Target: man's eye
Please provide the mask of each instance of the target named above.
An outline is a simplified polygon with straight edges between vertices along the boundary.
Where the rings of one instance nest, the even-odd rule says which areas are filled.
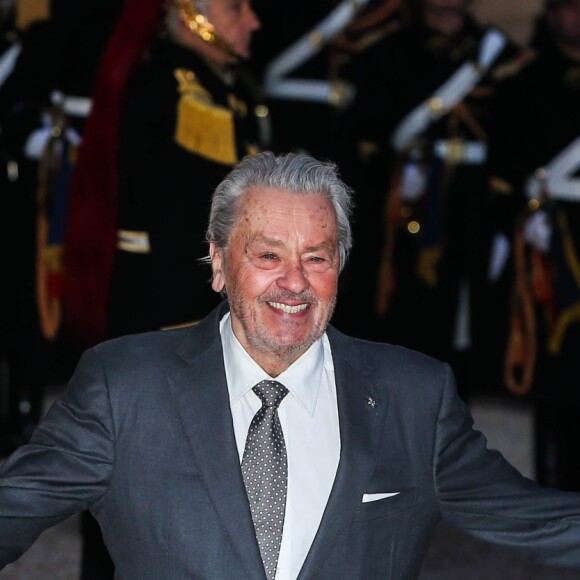
[[[277,257],[277,255],[273,253],[268,253],[261,255],[261,258],[267,260],[275,260]]]
[[[304,266],[309,269],[313,272],[324,272],[331,268],[333,263],[331,257],[324,254],[322,255],[316,255],[306,256],[304,262]]]
[[[329,261],[328,260],[325,256],[316,255],[312,255],[314,256],[309,256],[306,261],[311,264],[316,264],[314,265],[323,264]]]

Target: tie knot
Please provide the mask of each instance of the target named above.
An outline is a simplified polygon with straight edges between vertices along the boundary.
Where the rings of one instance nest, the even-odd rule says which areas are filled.
[[[264,406],[277,408],[281,402],[288,393],[288,390],[279,382],[271,380],[264,380],[257,384],[253,389],[253,390],[260,399]]]

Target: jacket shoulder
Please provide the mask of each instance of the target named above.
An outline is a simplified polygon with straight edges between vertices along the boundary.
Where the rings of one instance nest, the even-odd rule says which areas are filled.
[[[145,366],[170,364],[174,360],[183,360],[178,354],[186,348],[195,352],[195,350],[207,348],[207,340],[201,337],[202,332],[194,326],[182,328],[141,333],[112,339],[93,347],[95,353],[105,367],[110,365],[119,366],[125,369],[138,368]]]
[[[347,353],[349,363],[358,368],[360,372],[370,380],[379,384],[383,383],[392,391],[404,390],[409,388],[416,394],[418,389],[433,392],[435,387],[441,388],[447,383],[450,372],[449,366],[445,363],[422,353],[400,346],[387,343],[374,342],[347,336],[333,328],[328,332],[333,352],[343,357],[343,353]]]

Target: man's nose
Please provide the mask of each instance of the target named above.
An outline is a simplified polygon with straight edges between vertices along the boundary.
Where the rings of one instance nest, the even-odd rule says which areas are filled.
[[[281,288],[291,291],[293,293],[297,294],[307,289],[309,285],[308,279],[306,278],[302,264],[291,264],[286,267],[284,273],[278,278],[277,285]]]

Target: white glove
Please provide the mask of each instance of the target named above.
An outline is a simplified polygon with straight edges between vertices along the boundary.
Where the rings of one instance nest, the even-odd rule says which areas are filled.
[[[549,252],[552,233],[552,227],[548,221],[546,212],[541,209],[534,212],[525,222],[523,228],[524,239],[533,247],[544,254]]]
[[[43,153],[52,133],[52,126],[46,126],[32,132],[26,141],[24,149],[24,153],[27,158],[33,160],[39,160]],[[67,128],[64,134],[69,143],[78,147],[81,142],[81,137],[74,128]]]
[[[37,129],[31,133],[26,141],[24,148],[24,155],[31,160],[39,160],[45,148],[47,143],[51,136],[51,127],[44,127]]]
[[[410,162],[405,164],[402,171],[400,189],[402,201],[412,202],[416,201],[424,195],[426,189],[427,181],[426,171],[425,168],[415,163]]]
[[[496,234],[492,242],[490,255],[490,259],[488,271],[488,280],[491,282],[496,282],[502,274],[510,252],[511,248],[510,242],[505,234]]]

